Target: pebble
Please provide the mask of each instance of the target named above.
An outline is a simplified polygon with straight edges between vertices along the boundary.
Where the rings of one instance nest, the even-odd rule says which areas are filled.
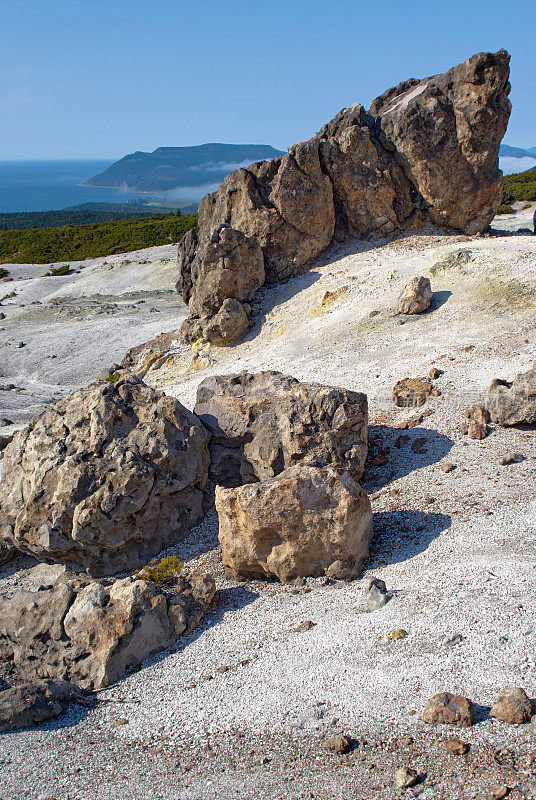
[[[418,772],[410,767],[404,766],[396,769],[394,776],[394,782],[397,787],[401,789],[406,789],[415,785],[418,781]]]
[[[445,740],[445,747],[448,753],[454,755],[463,755],[467,753],[470,748],[469,744],[455,737]]]

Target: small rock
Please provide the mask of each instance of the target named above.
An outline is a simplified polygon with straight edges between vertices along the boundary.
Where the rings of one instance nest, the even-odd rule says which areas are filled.
[[[310,620],[307,620],[302,623],[295,628],[295,632],[305,632],[311,630],[315,625],[315,623]]]
[[[407,631],[403,629],[397,629],[392,631],[388,634],[388,638],[391,640],[400,640],[405,639],[408,635]]]
[[[127,718],[118,718],[112,722],[112,726],[114,727],[118,727],[129,723]]]
[[[492,797],[497,800],[501,800],[508,795],[510,790],[508,786],[504,785],[498,785],[493,787],[491,791]]]
[[[489,431],[488,427],[485,423],[472,420],[469,423],[467,433],[469,438],[476,440],[480,440],[484,439],[487,435]]]
[[[344,735],[336,735],[325,739],[324,738],[323,745],[324,749],[330,752],[338,754],[345,754],[350,751],[352,744],[351,739]]]
[[[418,377],[416,378],[406,378],[401,380],[396,383],[393,389],[393,396],[396,405],[400,407],[411,407],[420,406],[424,404],[433,387],[429,378]]]
[[[414,744],[414,739],[412,736],[406,735],[408,736],[404,736],[400,739],[400,743],[405,746],[409,746],[413,744]]]
[[[431,724],[450,724],[461,728],[465,728],[474,724],[474,706],[470,700],[462,696],[454,695],[448,692],[443,692],[433,696],[427,704],[421,715],[422,720],[426,723]]]
[[[432,295],[430,279],[423,276],[415,276],[405,287],[398,300],[398,312],[404,314],[418,314],[423,312],[429,308],[432,300]]]
[[[519,725],[530,721],[535,711],[534,705],[523,689],[516,687],[509,687],[502,690],[499,695],[497,701],[490,711],[490,716],[501,721],[511,724]]]
[[[432,367],[429,372],[428,376],[431,380],[435,380],[439,378],[443,373],[444,372],[436,367]]]
[[[499,460],[499,464],[502,466],[509,465],[515,463],[519,463],[523,461],[525,457],[521,453],[509,452],[504,457]]]
[[[418,772],[410,767],[404,766],[399,768],[395,771],[394,778],[395,786],[401,789],[406,789],[415,785],[418,781]]]
[[[391,599],[392,595],[387,592],[386,584],[383,580],[373,577],[371,577],[366,579],[363,586],[363,590],[366,600],[365,611],[370,612],[375,611],[382,607]]]
[[[469,744],[455,737],[445,740],[445,746],[446,750],[449,754],[456,755],[463,755],[467,753],[470,748]]]
[[[18,343],[18,348],[22,348],[26,346],[26,343],[21,341],[21,342]]]
[[[452,647],[459,644],[463,641],[465,637],[459,633],[448,636],[444,637],[439,643],[440,647],[445,648]]]
[[[483,423],[489,423],[490,419],[490,415],[487,409],[483,406],[478,404],[474,404],[463,413],[467,420],[472,420]]]
[[[440,464],[439,463],[439,467],[444,473],[449,473],[455,470],[456,466],[451,462],[444,462]]]

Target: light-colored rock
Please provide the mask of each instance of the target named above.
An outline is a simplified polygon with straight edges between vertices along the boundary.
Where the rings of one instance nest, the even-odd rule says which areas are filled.
[[[74,393],[47,410],[34,425],[19,432],[5,450],[0,488],[1,521],[0,536],[5,543],[42,560],[64,563],[69,560],[82,564],[94,575],[108,574],[140,566],[163,549],[175,543],[200,521],[204,512],[204,488],[208,471],[208,434],[197,418],[177,401],[149,387],[137,378],[131,377],[114,383],[93,384]]]
[[[485,423],[474,420],[470,420],[467,427],[467,434],[469,438],[477,440],[482,440],[488,435],[489,429]]]
[[[194,411],[212,435],[210,446],[211,459],[210,476],[215,483],[229,487],[273,477],[289,467],[299,464],[327,465],[333,463],[340,464],[356,481],[361,477],[367,453],[368,416],[366,395],[345,389],[301,382],[277,372],[262,372],[256,374],[242,373],[207,378],[199,385]]]
[[[536,367],[526,372],[518,374],[512,383],[497,379],[492,382],[487,392],[486,399],[486,408],[489,412],[493,422],[503,426],[510,426],[520,424],[532,424],[536,422]]]
[[[274,478],[233,489],[216,488],[216,506],[219,517],[219,539],[221,543],[223,563],[237,576],[248,578],[273,575],[286,582],[298,577],[326,575],[333,578],[352,578],[358,576],[369,551],[369,544],[372,533],[372,514],[368,497],[358,484],[346,473],[339,474],[333,467],[318,468],[304,465],[289,468]]]
[[[452,755],[463,755],[467,753],[470,749],[469,744],[455,737],[451,737],[445,741],[445,747],[447,752]]]
[[[490,712],[490,716],[506,723],[518,725],[529,722],[536,711],[534,704],[523,689],[514,687],[502,689],[496,702]]]
[[[413,768],[406,766],[402,766],[395,771],[394,778],[395,786],[400,789],[407,789],[417,784],[418,780],[418,772]]]
[[[448,692],[443,692],[433,696],[427,704],[422,713],[421,717],[424,722],[430,724],[449,724],[461,728],[469,727],[473,725],[475,716],[474,707],[470,700],[462,696],[452,694]]]
[[[398,301],[398,311],[402,314],[412,315],[422,313],[430,307],[432,295],[430,279],[423,276],[416,276],[406,285],[401,294]]]
[[[123,676],[128,668],[139,663],[151,655],[174,644],[180,636],[193,630],[202,618],[215,593],[215,582],[209,574],[178,577],[174,583],[158,586],[151,582],[130,577],[110,583],[74,578],[34,592],[20,591],[8,599],[0,599],[0,661],[6,676],[25,681],[34,681],[43,678],[55,678],[68,680],[88,689],[109,685]]]
[[[218,311],[203,328],[202,336],[210,343],[217,345],[225,345],[239,338],[247,329],[249,325],[248,317],[242,304],[237,299],[226,299]]]
[[[26,683],[0,691],[0,732],[13,731],[39,723],[57,716],[64,712],[70,703],[85,699],[85,692],[71,683],[60,681],[47,680],[36,683]]]

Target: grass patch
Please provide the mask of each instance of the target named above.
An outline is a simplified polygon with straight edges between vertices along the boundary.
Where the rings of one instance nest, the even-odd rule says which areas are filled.
[[[7,270],[4,268],[0,268],[0,279],[8,276],[9,274],[8,270]]]
[[[513,208],[510,204],[506,203],[502,203],[499,207],[496,214],[501,215],[510,214],[514,213],[514,209]]]
[[[106,379],[107,382],[114,383],[118,382],[119,380],[122,376],[120,372],[118,371],[114,371],[107,376]]]
[[[51,270],[49,272],[45,273],[45,277],[50,276],[64,276],[70,273],[70,265],[64,265]]]

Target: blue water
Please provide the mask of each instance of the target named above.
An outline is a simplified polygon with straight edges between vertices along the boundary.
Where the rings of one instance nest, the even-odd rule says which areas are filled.
[[[0,212],[57,210],[86,202],[125,202],[136,194],[129,190],[82,187],[81,183],[99,173],[112,164],[114,160],[71,160],[69,161],[0,161]],[[146,200],[148,195],[142,195]]]

